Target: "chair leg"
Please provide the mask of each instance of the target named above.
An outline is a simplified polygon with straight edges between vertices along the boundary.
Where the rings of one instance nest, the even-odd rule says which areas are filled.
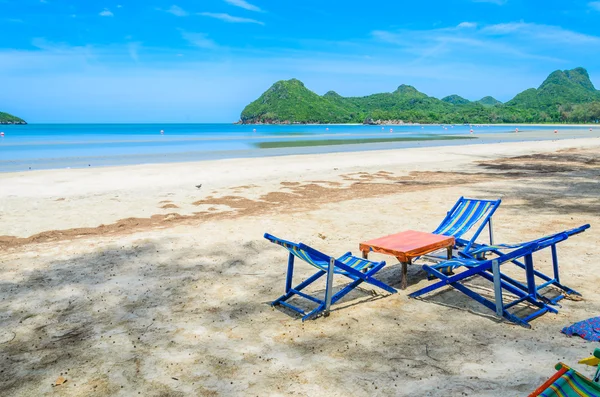
[[[329,315],[330,307],[332,303],[332,297],[333,277],[335,273],[335,258],[331,257],[328,268],[326,281],[325,300],[325,311],[324,315],[327,316]]]
[[[286,280],[286,293],[271,303],[272,306],[283,305],[303,314],[302,321],[305,321],[318,315],[323,311],[327,312],[329,307],[335,303],[363,282],[376,286],[390,293],[396,293],[397,290],[374,278],[373,275],[384,267],[386,263],[381,263],[375,266],[365,273],[360,273],[360,275],[344,274],[352,280],[347,286],[335,294],[333,294],[332,289],[333,269],[335,266],[335,259],[330,264],[330,271],[319,271],[301,283],[294,287],[291,286],[293,270],[293,259],[288,260],[288,274]],[[324,275],[328,275],[326,287],[325,300],[321,300],[317,298],[301,292],[301,290],[314,282]],[[299,295],[318,304],[319,305],[307,313],[285,301],[295,295]]]
[[[582,295],[578,292],[562,284],[557,280],[548,276],[547,275],[536,270],[533,271],[535,276],[540,278],[545,281],[546,281],[546,285],[553,285],[563,290],[568,294],[572,294],[581,296]],[[526,269],[526,265],[516,260],[510,261],[523,269]]]
[[[272,302],[271,306],[275,306],[281,302],[285,301],[295,295],[300,291],[327,273],[323,271],[318,271],[310,277],[295,287],[290,289],[289,291]]]
[[[302,322],[306,321],[316,316],[325,309],[325,304],[321,304],[301,318]]]
[[[482,304],[492,311],[496,313],[497,307],[496,302],[492,302],[477,293],[465,286],[459,283],[451,283],[450,285],[471,298]],[[531,328],[530,324],[526,321],[510,313],[506,310],[502,308],[502,317],[509,321],[517,324],[522,326],[526,328]]]
[[[288,264],[286,280],[286,285],[285,292],[287,293],[291,290],[294,267],[294,260],[295,256],[291,253],[290,252],[288,260]]]
[[[435,290],[449,285],[495,312],[499,312],[497,304],[487,299],[459,282],[471,276],[482,274],[473,271],[475,268],[470,269],[465,272],[449,277],[435,269],[431,268],[428,266],[424,266],[424,269],[440,279],[440,281],[428,287],[426,287],[409,295],[409,297],[414,298],[426,294]],[[507,311],[503,306],[501,316],[509,321],[513,322],[527,328],[531,326],[525,321]],[[483,266],[478,267],[483,270]]]
[[[375,274],[385,266],[385,264],[378,264],[370,270],[365,273],[364,281],[370,284],[380,288],[390,293],[397,293],[398,291],[392,287],[373,277],[374,273]]]

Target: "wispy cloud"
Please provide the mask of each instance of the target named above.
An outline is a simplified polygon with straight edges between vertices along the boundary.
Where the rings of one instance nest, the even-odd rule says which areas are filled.
[[[105,17],[113,17],[114,15],[109,9],[105,8],[104,10],[99,13],[100,16]]]
[[[507,0],[472,0],[473,2],[480,3],[489,3],[499,5],[503,5],[507,3],[509,1]]]
[[[504,23],[489,25],[483,28],[482,32],[493,35],[496,34],[501,35],[514,33],[525,28],[528,24],[521,22],[512,22],[508,23]]]
[[[136,62],[139,62],[139,56],[138,52],[139,48],[139,43],[138,43],[133,42],[128,44],[128,51],[131,58],[133,60]]]
[[[473,28],[477,27],[477,23],[471,22],[462,22],[456,26],[459,28]]]
[[[555,62],[563,62],[554,55],[550,57],[544,48],[555,47],[557,43],[589,44],[598,42],[600,38],[593,36],[589,36],[554,26],[539,25],[522,22],[490,25],[479,28],[474,22],[464,22],[454,27],[425,30],[373,31],[371,36],[377,41],[394,45],[403,51],[416,56],[413,62],[417,63],[425,59],[436,58],[441,61],[453,57],[477,56],[476,57],[502,56],[514,59],[534,59]]]
[[[189,15],[188,12],[187,12],[180,7],[176,5],[172,5],[169,9],[165,10],[165,12],[172,14],[179,17],[183,17]]]
[[[197,14],[199,15],[213,18],[221,20],[230,23],[252,23],[262,25],[264,25],[264,23],[260,21],[253,19],[233,16],[225,13],[217,13],[204,12]]]
[[[561,43],[573,45],[577,45],[600,44],[600,37],[585,34],[570,30],[557,26],[520,22],[515,22],[511,23],[507,23],[491,25],[484,27],[480,32],[487,35],[503,36],[512,35],[518,35],[524,39],[556,44]]]
[[[231,5],[245,9],[250,11],[261,12],[265,12],[260,8],[252,4],[251,4],[244,0],[223,0],[227,3]]]
[[[588,5],[589,7],[595,10],[600,11],[600,1],[592,1],[588,3]]]
[[[206,33],[190,32],[182,31],[182,37],[187,41],[194,46],[205,49],[215,49],[218,47],[216,43],[211,39],[210,39]]]
[[[14,62],[11,64],[18,70],[26,70],[36,68],[42,69],[54,66],[63,71],[67,70],[71,70],[87,66],[97,58],[93,47],[89,45],[85,46],[73,46],[66,43],[50,41],[43,37],[32,38],[31,45],[37,49],[33,51],[27,51],[15,52]],[[10,54],[7,59],[3,59],[1,63],[11,69]],[[38,62],[37,65],[30,64],[36,57]],[[19,64],[20,60],[23,63]]]

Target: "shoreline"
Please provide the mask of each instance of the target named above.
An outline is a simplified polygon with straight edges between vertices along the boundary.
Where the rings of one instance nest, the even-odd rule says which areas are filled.
[[[502,140],[489,134],[489,139],[485,140],[481,139],[425,141],[424,142],[440,143],[437,145],[415,146],[422,141],[408,142],[412,146],[392,148],[381,146],[371,148],[360,145],[346,145],[358,150],[347,150],[300,153],[302,152],[275,153],[280,148],[262,149],[264,151],[270,151],[270,154],[258,155],[252,155],[248,154],[240,156],[222,157],[218,156],[214,158],[173,161],[116,164],[73,167],[60,167],[23,170],[0,171],[0,177],[9,175],[18,174],[26,175],[34,173],[40,173],[58,171],[67,171],[103,169],[124,169],[149,166],[162,168],[177,165],[199,166],[203,164],[222,161],[226,162],[238,160],[243,161],[263,159],[265,160],[299,156],[301,158],[313,156],[320,156],[364,153],[374,153],[381,152],[381,156],[397,151],[402,151],[418,149],[431,149],[453,147],[465,147],[487,145],[497,145],[533,142],[541,142],[581,141],[592,140],[600,138],[600,134],[594,137],[571,137],[530,139]],[[105,156],[80,158],[78,157],[66,158],[46,159],[50,161],[56,160],[60,161],[67,160],[86,162],[90,159],[102,160]],[[303,147],[309,149],[320,148],[321,146]],[[146,156],[142,155],[126,155],[128,157]],[[329,148],[325,144],[324,148]],[[11,161],[6,159],[6,163]],[[295,149],[304,149],[300,147]]]
[[[511,142],[529,142],[571,139],[583,139],[600,137],[600,129],[594,129],[591,133],[585,128],[577,129],[561,129],[557,135],[552,133],[552,129],[543,129],[527,130],[516,133],[512,131],[502,132],[477,132],[473,134],[460,133],[452,134],[430,134],[417,131],[413,134],[423,135],[414,139],[409,136],[403,137],[404,133],[393,133],[381,138],[370,138],[368,134],[357,134],[349,133],[308,135],[264,135],[248,138],[249,147],[225,150],[219,149],[201,151],[144,153],[134,154],[86,156],[55,157],[9,160],[0,160],[0,174],[16,172],[30,172],[42,169],[70,169],[93,168],[142,164],[160,164],[183,163],[224,159],[244,158],[277,157],[291,155],[303,155],[351,152],[355,153],[391,149],[408,149],[422,147],[438,147]],[[191,142],[215,142],[220,141],[209,137],[185,139]],[[310,142],[299,144],[295,141],[303,141],[302,136],[320,138],[314,144]],[[220,139],[229,142],[237,142],[235,137]],[[286,139],[290,137],[296,140],[277,142],[277,139]],[[26,146],[16,143],[14,147]],[[323,138],[332,137],[331,142]],[[167,142],[179,142],[175,139]],[[361,136],[366,138],[351,138]]]
[[[401,168],[409,166],[416,169],[434,171],[447,162],[455,168],[462,164],[469,169],[472,162],[492,157],[518,156],[577,147],[583,148],[600,146],[600,139],[596,138],[571,139],[518,142],[478,143],[456,146],[431,146],[400,149],[382,149],[357,152],[347,152],[300,154],[247,158],[230,158],[199,161],[121,165],[101,167],[64,168],[0,173],[0,185],[4,186],[0,193],[0,236],[28,237],[46,231],[111,224],[127,218],[149,218],[153,215],[164,217],[174,211],[157,207],[155,203],[164,200],[181,199],[188,202],[191,198],[222,195],[233,186],[262,186],[255,194],[262,194],[278,187],[278,180],[292,174],[297,181],[331,180],[330,173],[359,172],[366,168],[376,167]],[[60,213],[64,215],[62,222],[46,224],[43,217],[23,217],[23,213],[16,209],[28,205],[23,199],[34,199],[35,209],[30,215],[40,212]],[[178,205],[176,213],[186,216],[196,213],[201,209],[192,204]],[[72,201],[68,198],[86,197],[85,201],[73,207],[64,205]],[[105,206],[107,202],[116,204],[106,213],[96,213],[96,208]],[[78,214],[80,210],[89,215],[82,224]],[[203,186],[200,191],[195,188],[200,182]],[[362,160],[356,164],[357,153]]]

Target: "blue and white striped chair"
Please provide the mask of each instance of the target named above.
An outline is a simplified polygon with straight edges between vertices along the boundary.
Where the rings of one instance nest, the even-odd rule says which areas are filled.
[[[460,197],[441,223],[433,233],[443,235],[456,237],[456,247],[459,251],[459,254],[467,253],[473,248],[477,246],[476,241],[486,226],[488,227],[490,245],[493,245],[493,236],[492,217],[495,212],[501,203],[501,199],[495,200],[485,200]],[[478,225],[473,235],[469,239],[464,239],[463,236],[476,225]],[[462,256],[471,256],[469,255],[459,255]]]
[[[371,284],[391,293],[397,293],[395,289],[374,278],[373,275],[385,266],[385,262],[375,262],[353,256],[348,252],[338,258],[331,257],[304,244],[287,241],[265,233],[264,237],[268,240],[285,248],[289,251],[288,265],[286,281],[285,294],[272,302],[272,306],[281,305],[293,310],[303,315],[302,322],[323,312],[326,317],[329,313],[330,306],[335,303],[363,282]],[[294,267],[294,258],[298,258],[318,269],[317,272],[301,283],[293,287],[292,282]],[[321,299],[301,291],[324,275],[327,275],[325,298]],[[316,308],[307,313],[302,309],[286,301],[295,295],[319,304]],[[332,286],[334,274],[342,275],[351,279],[352,282],[336,293],[332,295]]]
[[[496,311],[497,315],[513,322],[529,328],[529,320],[548,312],[557,313],[556,304],[566,295],[560,294],[552,298],[547,298],[541,294],[541,290],[549,286],[560,288],[567,295],[581,295],[576,291],[567,287],[560,282],[558,267],[557,244],[566,240],[571,236],[581,233],[588,229],[591,225],[587,224],[579,227],[534,240],[517,244],[503,244],[492,246],[483,245],[470,251],[471,258],[455,258],[433,265],[424,265],[423,270],[441,280],[409,295],[412,299],[449,286],[450,286],[491,309]],[[533,254],[548,247],[551,251],[554,272],[552,277],[547,276],[534,268]],[[494,284],[494,298],[491,300],[470,288],[465,282],[475,276],[480,276]],[[525,271],[525,281],[521,282],[501,272],[501,266],[510,263],[516,265]],[[521,303],[527,303],[537,309],[525,317],[519,317],[517,310],[512,312],[508,310]],[[503,297],[504,290],[517,298],[507,303]],[[449,275],[450,270],[454,270],[462,267],[466,270],[455,275]],[[536,284],[536,277],[544,280],[540,286]],[[482,258],[481,253],[490,254],[492,258]]]

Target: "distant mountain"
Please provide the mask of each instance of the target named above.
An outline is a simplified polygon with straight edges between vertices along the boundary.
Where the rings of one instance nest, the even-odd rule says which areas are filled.
[[[502,104],[502,102],[498,100],[491,96],[486,96],[475,102],[482,104],[482,105],[486,106],[493,106]]]
[[[377,123],[453,123],[554,122],[564,121],[577,122],[595,122],[600,119],[600,92],[595,89],[586,70],[581,67],[570,70],[552,72],[537,90],[533,88],[524,91],[505,104],[490,96],[485,97],[478,101],[472,102],[456,94],[439,99],[428,96],[409,85],[401,85],[392,93],[381,93],[360,97],[344,97],[331,90],[322,97],[306,88],[302,82],[296,79],[278,81],[242,111],[240,123]]]
[[[458,95],[454,94],[453,95],[447,96],[441,99],[441,101],[449,103],[456,105],[463,105],[468,104],[471,102],[470,101]]]
[[[524,91],[505,104],[512,106],[528,109],[548,110],[553,111],[557,106],[570,104],[568,105],[600,101],[600,92],[596,90],[590,79],[587,71],[583,68],[579,67],[571,70],[562,71],[558,70],[550,74],[546,80],[536,89],[532,88]]]
[[[1,112],[0,113],[0,124],[25,124],[27,123],[23,120],[17,117],[7,113]]]
[[[413,86],[402,84],[394,91],[394,94],[400,95],[409,98],[425,98],[428,96],[423,93],[420,92],[415,88]]]
[[[296,79],[284,81],[279,81],[274,84],[256,100],[247,106],[243,111],[241,116],[242,120],[257,123],[285,122],[316,123],[326,120],[330,122],[351,122],[351,118],[343,108],[336,103],[336,97],[343,98],[332,91],[326,96],[320,96],[306,88],[302,82]]]

